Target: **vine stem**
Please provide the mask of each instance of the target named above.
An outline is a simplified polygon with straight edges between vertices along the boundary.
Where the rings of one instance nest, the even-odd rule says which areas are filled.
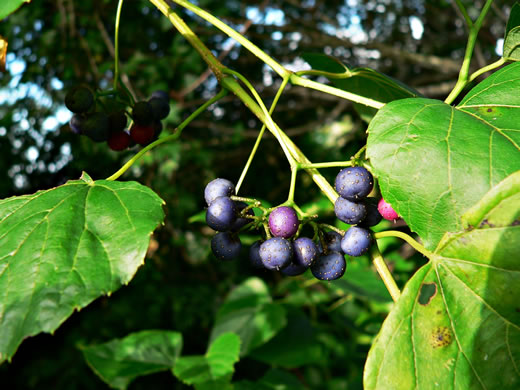
[[[483,7],[479,16],[476,21],[469,26],[469,35],[467,44],[465,54],[457,82],[452,91],[445,100],[445,103],[450,104],[452,103],[469,82],[469,70],[470,64],[477,38],[478,33],[481,27],[485,17],[491,5],[493,0],[487,0]],[[459,2],[457,3],[460,8]]]
[[[389,230],[389,231],[378,232],[373,235],[377,239],[387,237],[397,237],[405,241],[409,244],[416,250],[426,257],[430,258],[432,257],[432,253],[409,235],[405,233],[398,231]]]
[[[455,0],[455,2],[463,16],[465,20],[468,27],[469,28],[473,27],[473,23],[465,7],[462,3],[461,0]]]
[[[483,67],[471,74],[469,78],[469,82],[473,81],[475,79],[486,72],[490,71],[497,68],[497,67],[501,66],[506,63],[506,61],[502,56],[500,59],[493,63]]]
[[[212,98],[207,101],[202,105],[187,118],[175,129],[173,134],[159,139],[150,144],[146,146],[132,157],[129,161],[122,166],[119,170],[105,180],[113,181],[116,180],[123,174],[137,161],[147,152],[157,146],[164,143],[177,139],[181,134],[184,128],[194,119],[204,111],[211,105],[223,97],[227,94],[227,90],[223,89],[216,95]]]
[[[335,161],[337,162],[316,163],[304,163],[298,164],[298,168],[300,169],[317,168],[317,169],[322,168],[343,167],[353,166],[351,161]]]
[[[120,20],[123,2],[125,0],[119,0],[116,13],[115,28],[115,39],[114,50],[115,54],[114,57],[115,64],[114,77],[113,86],[114,90],[117,90],[117,86],[119,78],[119,32]]]
[[[372,246],[370,254],[374,265],[378,273],[382,279],[394,302],[397,302],[401,294],[399,289],[389,269],[382,256],[376,243],[375,242]]]

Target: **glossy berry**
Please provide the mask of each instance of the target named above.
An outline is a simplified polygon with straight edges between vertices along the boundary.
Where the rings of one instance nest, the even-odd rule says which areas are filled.
[[[298,217],[296,211],[291,207],[286,206],[282,206],[275,209],[270,213],[269,218],[269,227],[271,232],[275,237],[279,237],[288,238],[294,235],[298,229],[299,225]]]
[[[215,198],[209,206],[206,213],[206,222],[208,226],[215,230],[220,231],[225,231],[230,230],[236,218],[236,208],[235,203],[228,197],[222,197]]]
[[[341,242],[341,247],[344,253],[351,256],[360,256],[367,252],[372,244],[372,237],[369,229],[353,226],[347,230]]]
[[[364,227],[371,227],[377,225],[381,221],[382,217],[378,210],[378,202],[376,198],[370,197],[363,200],[367,211],[366,217],[360,222],[359,226]]]
[[[324,234],[325,247],[326,246],[328,252],[336,251],[337,252],[342,252],[341,247],[341,242],[342,236],[338,233],[334,231],[329,231]]]
[[[96,142],[102,142],[107,141],[109,133],[109,124],[108,115],[102,112],[96,112],[88,115],[82,125],[82,133],[90,138]]]
[[[236,202],[235,201],[236,211],[236,219],[232,225],[230,230],[234,231],[238,231],[244,226],[248,223],[253,221],[252,219],[241,217],[240,215],[244,209],[248,206],[245,202],[240,201]],[[244,213],[249,216],[254,216],[254,213],[252,209],[249,209]]]
[[[393,221],[399,218],[399,216],[395,211],[390,204],[386,202],[383,198],[381,198],[378,204],[378,210],[384,219],[391,221]]]
[[[115,151],[121,151],[128,148],[128,147],[130,143],[130,134],[125,131],[119,131],[117,132],[112,132],[109,136],[107,143],[110,148],[111,149]]]
[[[351,201],[358,201],[367,196],[372,191],[373,185],[373,176],[366,168],[355,166],[357,167],[348,167],[341,170],[338,174],[335,180],[335,188],[342,197]]]
[[[281,273],[288,276],[295,276],[303,274],[309,267],[296,264],[292,261],[289,265],[282,269],[281,268]]]
[[[263,264],[262,260],[260,256],[260,247],[262,243],[262,241],[257,241],[253,243],[254,244],[250,247],[249,256],[250,263],[254,268],[258,269],[262,269],[265,268]]]
[[[94,97],[91,91],[87,87],[81,86],[77,86],[68,91],[65,97],[65,104],[68,109],[72,112],[77,113],[85,113],[93,107],[94,101]]]
[[[217,258],[221,260],[231,260],[239,256],[241,248],[241,244],[240,240],[237,235],[227,232],[219,232],[212,238],[211,243],[211,247],[212,251]]]
[[[154,134],[154,129],[152,125],[141,125],[134,123],[130,130],[130,135],[133,141],[138,144],[143,146],[148,144],[153,138]]]
[[[169,97],[168,93],[162,90],[156,90],[151,94],[151,98],[159,98],[164,100],[169,101]]]
[[[292,263],[295,265],[306,267],[308,268],[315,260],[318,254],[318,250],[314,242],[309,238],[305,237],[301,237],[293,241],[293,259]]]
[[[109,129],[111,133],[119,132],[124,130],[127,124],[127,118],[125,114],[124,110],[120,110],[113,112],[108,115],[109,121]]]
[[[69,125],[73,133],[78,134],[82,134],[83,132],[83,125],[87,117],[83,114],[73,114],[69,122]]]
[[[261,244],[260,249],[260,255],[263,264],[265,268],[272,270],[279,270],[290,264],[293,255],[292,251],[292,247],[291,243],[287,240],[283,238],[279,237],[275,237],[268,240]]]
[[[151,107],[154,120],[160,120],[165,119],[168,115],[170,111],[170,108],[168,100],[165,100],[161,98],[157,97],[153,97],[147,102],[149,103]]]
[[[151,124],[154,118],[152,108],[148,102],[144,101],[140,101],[135,104],[132,110],[132,117],[135,123],[139,125],[147,125]]]
[[[204,196],[207,204],[209,205],[212,201],[218,197],[223,196],[232,196],[235,192],[235,188],[233,183],[226,179],[221,178],[217,178],[208,183],[205,188],[204,192]]]
[[[328,254],[323,254],[319,256],[310,268],[312,273],[317,279],[322,280],[328,280],[326,281],[335,280],[340,278],[344,275],[346,268],[346,262],[343,254],[338,252],[331,252]]]
[[[366,206],[362,203],[358,203],[352,202],[340,196],[336,200],[334,207],[335,213],[338,218],[342,221],[348,224],[353,225],[360,223],[364,219],[366,215]]]

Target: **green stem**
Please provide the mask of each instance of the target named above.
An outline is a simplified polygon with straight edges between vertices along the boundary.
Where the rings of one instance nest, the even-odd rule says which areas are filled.
[[[317,169],[322,168],[343,167],[353,166],[351,161],[335,161],[337,162],[316,163],[304,163],[298,164],[298,168],[300,169],[317,168]]]
[[[487,0],[480,14],[475,23],[470,26],[470,30],[464,58],[456,85],[445,100],[445,103],[451,104],[465,87],[469,82],[469,72],[470,64],[477,38],[478,33],[481,27],[485,17],[491,5],[493,0]]]
[[[486,72],[490,71],[497,68],[497,67],[501,66],[506,63],[506,61],[503,57],[493,63],[481,68],[473,73],[471,75],[469,78],[469,82],[473,81],[475,79]]]
[[[294,204],[295,187],[296,183],[297,172],[298,172],[297,166],[291,166],[291,177],[289,193],[287,201],[289,203]]]
[[[249,168],[256,153],[264,133],[266,128],[266,124],[263,124],[252,150],[244,167],[241,174],[236,186],[236,193],[238,194],[240,188],[244,180]],[[275,96],[271,106],[269,110],[269,114],[273,115],[272,114],[284,89],[288,82],[289,78],[283,79],[281,84]]]
[[[194,119],[204,111],[211,105],[227,94],[227,90],[222,90],[216,95],[210,99],[206,102],[189,116],[175,129],[173,134],[166,137],[161,138],[148,145],[141,150],[137,153],[115,173],[106,179],[107,180],[112,181],[116,180],[123,174],[137,161],[147,152],[157,146],[164,143],[177,139],[181,134],[183,129]]]
[[[345,66],[345,71],[342,73],[336,73],[317,70],[312,69],[310,70],[305,70],[294,72],[295,75],[300,76],[308,75],[311,76],[323,76],[332,79],[343,79],[352,77],[352,73]]]
[[[113,88],[117,91],[117,87],[119,78],[119,31],[121,11],[122,11],[123,0],[119,0],[116,13],[115,28],[115,42],[114,46],[115,56],[115,67],[113,84]]]
[[[462,3],[461,0],[455,0],[455,2],[462,14],[465,20],[468,27],[469,28],[473,27],[473,23],[465,7]]]
[[[391,231],[386,231],[375,233],[374,236],[377,239],[387,237],[397,237],[402,239],[412,246],[416,250],[422,254],[426,257],[430,258],[432,257],[432,253],[411,237],[407,234],[399,231],[395,231],[389,230]]]
[[[371,257],[374,265],[378,273],[382,279],[394,302],[397,302],[400,296],[400,291],[389,269],[382,256],[376,243],[373,243],[371,250]]]
[[[345,234],[345,231],[342,230],[334,226],[329,224],[319,223],[319,226],[322,227],[326,228],[330,230],[334,231],[342,236]]]

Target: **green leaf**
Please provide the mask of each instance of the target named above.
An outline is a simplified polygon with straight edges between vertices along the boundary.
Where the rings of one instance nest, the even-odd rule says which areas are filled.
[[[130,281],[143,260],[147,250],[151,233],[164,218],[162,207],[163,201],[150,189],[135,182],[93,181],[85,173],[80,180],[70,181],[59,187],[29,195],[0,200],[0,327],[0,362],[10,358],[24,338],[43,332],[52,332],[69,316],[103,294],[109,294]]]
[[[390,103],[383,107],[374,118],[368,127],[367,155],[373,165],[373,172],[378,179],[383,196],[405,220],[413,231],[417,232],[429,249],[434,249],[445,232],[461,230],[461,215],[497,183],[520,168],[520,96],[517,92],[520,87],[520,63],[515,63],[501,69],[472,89],[456,108],[439,101],[419,98],[402,100]]]
[[[131,334],[122,339],[117,339],[101,344],[81,348],[86,361],[95,373],[105,382],[113,388],[126,389],[132,380],[138,377],[172,368],[182,349],[182,335],[176,332],[157,330],[148,330]]]
[[[516,61],[520,60],[520,3],[516,2],[513,6],[510,14],[505,33],[503,48],[503,58],[510,61]]]
[[[287,372],[276,369],[271,369],[261,378],[257,382],[245,381],[234,382],[234,390],[301,390],[305,388],[297,378]]]
[[[240,339],[235,333],[223,333],[212,342],[207,352],[204,356],[184,356],[178,359],[173,370],[174,375],[186,384],[193,385],[201,385],[197,387],[208,389],[214,387],[221,389],[229,382],[234,371],[234,364],[239,361]]]
[[[338,79],[334,78],[329,78],[334,86],[345,91],[354,93],[385,103],[400,99],[416,97],[420,94],[410,87],[386,75],[369,68],[355,68],[350,70],[351,77]],[[310,64],[313,69],[336,73],[344,73],[346,67],[334,58],[323,54],[307,53],[302,55],[302,58]],[[354,103],[355,108],[364,121],[369,122],[376,113],[376,109],[365,106],[361,104]]]
[[[253,349],[263,344],[275,336],[287,323],[286,316],[286,312],[283,306],[273,303],[266,284],[260,278],[249,278],[230,293],[226,300],[217,313],[216,322],[212,330],[210,339],[214,340],[223,333],[232,332],[240,336],[242,346],[240,356],[245,356]]]
[[[419,270],[407,284],[400,299],[384,323],[382,329],[369,353],[364,375],[365,389],[456,389],[520,389],[520,308],[517,300],[520,295],[520,263],[517,256],[520,251],[520,170],[510,176],[493,188],[461,218],[462,229],[455,233],[447,233],[432,255],[429,263]]]
[[[512,29],[518,26],[520,26],[520,4],[518,1],[512,6],[511,10],[506,28],[505,32],[505,36],[507,39],[507,36]]]
[[[1,20],[13,13],[20,7],[25,3],[28,3],[32,0],[2,0],[2,4],[0,7],[0,20]]]

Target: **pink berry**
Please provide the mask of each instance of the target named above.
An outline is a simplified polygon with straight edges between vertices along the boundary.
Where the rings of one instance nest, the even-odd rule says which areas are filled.
[[[390,204],[386,202],[382,197],[378,203],[378,210],[384,219],[388,220],[393,221],[399,218],[399,216],[395,211]]]

